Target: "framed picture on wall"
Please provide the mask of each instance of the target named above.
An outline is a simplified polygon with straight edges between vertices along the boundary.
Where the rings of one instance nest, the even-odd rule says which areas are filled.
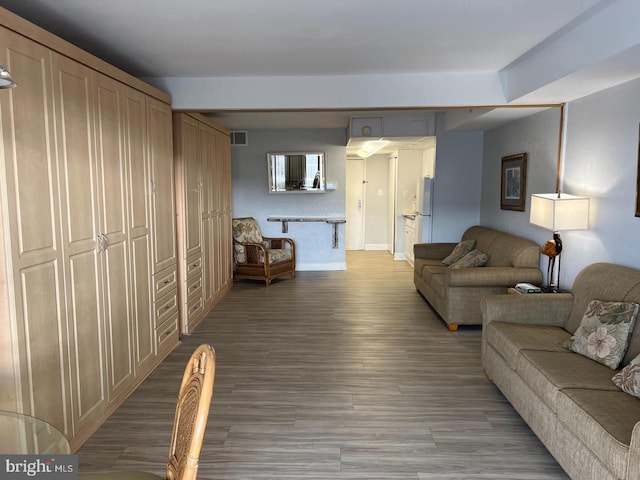
[[[526,167],[527,153],[521,153],[515,155],[507,156],[502,158],[501,178],[501,209],[506,210],[525,211],[526,185]]]

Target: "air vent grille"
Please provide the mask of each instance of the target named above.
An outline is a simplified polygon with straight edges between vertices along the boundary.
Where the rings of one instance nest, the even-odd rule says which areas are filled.
[[[231,146],[248,146],[248,131],[231,131],[230,134]]]

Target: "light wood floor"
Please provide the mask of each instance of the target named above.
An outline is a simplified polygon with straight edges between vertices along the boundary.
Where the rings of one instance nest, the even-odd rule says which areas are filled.
[[[200,462],[199,479],[300,479],[319,480],[476,479],[543,480],[568,478],[492,383],[486,379],[480,365],[480,327],[462,327],[456,332],[449,332],[413,287],[412,272],[407,263],[394,261],[387,252],[348,252],[348,271],[336,272],[302,272],[294,279],[275,280],[268,289],[260,282],[240,281],[194,333],[190,335],[79,451],[81,472],[108,469],[142,469],[163,475],[177,392],[184,366],[192,350],[200,343],[210,343],[216,348],[218,363],[213,401]]]

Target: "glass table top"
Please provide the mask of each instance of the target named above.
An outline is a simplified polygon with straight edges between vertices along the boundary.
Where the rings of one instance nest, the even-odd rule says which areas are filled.
[[[32,416],[19,413],[0,410],[0,454],[71,454],[70,445],[63,433],[45,421]]]

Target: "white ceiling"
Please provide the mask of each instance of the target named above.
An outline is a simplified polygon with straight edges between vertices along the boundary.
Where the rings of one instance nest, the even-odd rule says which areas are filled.
[[[1,0],[0,5],[87,49],[137,76],[152,77],[268,76],[281,75],[298,76],[435,72],[497,71],[509,64],[603,0],[220,0]]]
[[[215,0],[0,0],[0,5],[133,74],[164,87],[173,95],[175,108],[206,111],[227,128],[346,127],[350,115],[361,114],[366,102],[384,107],[383,115],[407,106],[375,99],[387,90],[397,89],[408,79],[418,99],[435,83],[459,91],[461,106],[487,105],[464,96],[470,85],[490,85],[493,91],[502,84],[506,106],[510,95],[527,105],[566,101],[588,93],[640,75],[640,65],[621,65],[621,52],[630,52],[636,39],[620,38],[617,31],[592,39],[601,49],[576,40],[599,31],[597,27],[608,20],[620,23],[621,11],[635,9],[636,0]],[[458,115],[451,128],[485,129],[536,110],[526,109],[482,109],[483,115]],[[269,98],[270,89],[260,90],[261,82],[276,78],[285,95],[308,99],[298,108],[271,109],[245,102],[247,98]],[[355,93],[367,98],[332,101],[347,108],[315,108],[313,98],[327,95],[333,100],[344,78],[362,87]],[[429,109],[451,106],[437,101],[439,88],[431,88],[430,95],[437,100],[408,103]],[[557,54],[575,58],[576,66],[553,67]],[[328,93],[306,85],[322,85],[322,79],[330,79],[334,87]],[[389,78],[389,87],[374,85],[359,80]],[[586,88],[591,70],[599,83],[591,89]],[[174,87],[186,81],[188,95]],[[545,75],[539,75],[538,62],[545,62]],[[577,52],[562,49],[567,42],[572,43]],[[201,85],[202,91],[191,91],[194,84]],[[283,102],[274,95],[273,102],[279,105]]]

